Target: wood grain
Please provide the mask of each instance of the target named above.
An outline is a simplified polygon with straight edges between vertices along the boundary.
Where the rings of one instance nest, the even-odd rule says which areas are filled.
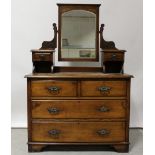
[[[109,61],[124,61],[124,53],[123,52],[119,53],[110,52],[108,53],[104,53],[104,62]],[[114,56],[115,56],[115,57],[114,58]]]
[[[32,103],[32,117],[33,119],[42,118],[70,118],[110,118],[125,118],[126,114],[126,101],[124,100],[33,100]],[[51,112],[50,110],[51,108]]]
[[[104,81],[82,81],[81,84],[81,96],[112,96],[110,97],[115,96],[115,97],[118,96],[126,96],[126,87],[127,89],[126,84],[127,86],[126,81],[116,81],[112,80],[110,81],[106,81],[102,80]],[[105,87],[111,89],[107,91],[103,91],[103,92],[98,89],[101,87]]]
[[[53,54],[49,53],[33,53],[32,56],[32,61],[52,61],[53,59]]]
[[[125,140],[125,123],[123,122],[113,122],[115,123],[109,122],[53,122],[49,123],[39,122],[41,123],[36,123],[32,124],[32,141],[38,141],[43,142],[41,141],[48,142],[90,142],[91,139],[91,142],[120,142]],[[58,130],[60,133],[57,135],[56,136],[52,135],[49,134],[49,131],[55,129],[53,130]],[[101,135],[97,133],[97,132],[101,130],[104,129],[108,131],[110,133],[103,135]]]
[[[115,73],[111,74],[106,74],[99,72],[77,72],[73,71],[75,72],[67,72],[51,73],[33,73],[26,75],[25,74],[25,78],[33,78],[38,79],[36,78],[40,79],[41,78],[56,79],[54,78],[59,79],[90,79],[97,80],[95,79],[99,80],[99,79],[101,80],[106,79],[104,80],[112,79],[110,80],[117,79],[129,79],[133,77],[132,75],[126,74]],[[72,67],[72,70],[76,70],[76,67]],[[87,69],[86,67],[85,69]],[[81,69],[82,71],[82,68]]]
[[[37,96],[41,97],[43,96],[47,97],[56,96],[60,97],[61,96],[77,96],[77,82],[75,81],[64,81],[48,80],[35,80],[37,81],[32,81],[31,86],[32,96]],[[48,89],[52,87],[56,87],[60,89],[61,90],[55,91],[51,91]]]

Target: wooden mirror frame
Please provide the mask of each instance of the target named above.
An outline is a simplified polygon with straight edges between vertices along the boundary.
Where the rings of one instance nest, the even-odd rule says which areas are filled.
[[[100,4],[65,4],[59,3],[57,4],[58,6],[58,61],[95,61],[95,62],[99,61],[99,10]],[[95,14],[96,16],[96,56],[97,57],[88,59],[82,58],[83,59],[79,58],[62,58],[61,55],[61,18],[63,13],[66,12],[70,11],[73,10],[82,10],[91,12]]]

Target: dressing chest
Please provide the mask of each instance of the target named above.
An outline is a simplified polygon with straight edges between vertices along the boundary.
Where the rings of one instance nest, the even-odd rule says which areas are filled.
[[[32,73],[25,76],[27,79],[27,96],[28,118],[28,152],[41,151],[49,147],[53,148],[58,147],[58,149],[66,147],[70,150],[74,147],[96,147],[96,148],[108,145],[119,152],[128,152],[129,144],[129,131],[130,109],[130,83],[132,76],[124,73],[123,67],[125,51],[117,49],[113,41],[105,41],[103,38],[103,31],[104,23],[98,30],[99,24],[99,4],[58,4],[59,24],[58,31],[56,24],[53,24],[54,34],[53,40],[49,41],[44,41],[41,48],[36,50],[32,50],[32,56],[33,68]],[[56,66],[54,62],[55,49],[57,48],[57,32],[58,34],[58,61],[75,61],[79,62],[86,61],[99,61],[101,58],[101,67],[73,67]],[[99,59],[99,44],[100,46],[101,57]],[[76,23],[71,24],[76,18]],[[79,24],[81,25],[79,31],[78,28]],[[83,36],[87,34],[87,38]]]

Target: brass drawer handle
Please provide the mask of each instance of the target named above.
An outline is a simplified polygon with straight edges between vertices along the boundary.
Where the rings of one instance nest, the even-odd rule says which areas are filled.
[[[48,112],[51,114],[58,114],[60,110],[59,109],[50,107],[51,108],[47,108]]]
[[[105,129],[100,129],[102,130],[98,130],[97,133],[99,135],[104,136],[102,135],[107,135],[111,132]]]
[[[111,90],[111,87],[103,86],[102,86],[98,88],[99,91],[104,92]]]
[[[54,129],[50,130],[49,129],[48,134],[51,136],[58,136],[60,134],[60,130]]]
[[[101,111],[99,112],[106,112],[110,111],[110,109],[104,106],[103,106],[97,110]]]
[[[61,88],[56,86],[52,86],[47,88],[49,89],[47,90],[54,92],[58,92]]]

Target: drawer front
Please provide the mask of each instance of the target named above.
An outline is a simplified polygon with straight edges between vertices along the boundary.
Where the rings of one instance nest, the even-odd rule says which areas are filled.
[[[104,61],[124,61],[124,53],[104,53]]]
[[[123,122],[50,122],[44,123],[46,122],[40,123],[33,123],[32,126],[32,141],[47,142],[94,142],[120,142],[125,140],[125,123]]]
[[[52,97],[75,96],[77,95],[77,82],[75,81],[63,81],[47,80],[35,80],[31,82],[31,89],[32,97]]]
[[[37,101],[32,101],[32,118],[125,118],[126,114],[126,101],[124,100],[83,100],[79,101],[71,100],[65,100],[63,101],[59,100],[39,101],[35,100]]]
[[[33,53],[32,57],[33,61],[52,61],[53,57],[52,59],[52,54],[48,53]]]
[[[81,96],[90,96],[94,97],[92,96],[101,97],[107,96],[116,97],[122,97],[126,96],[127,91],[126,89],[127,85],[126,87],[126,81],[82,81],[81,84]]]

